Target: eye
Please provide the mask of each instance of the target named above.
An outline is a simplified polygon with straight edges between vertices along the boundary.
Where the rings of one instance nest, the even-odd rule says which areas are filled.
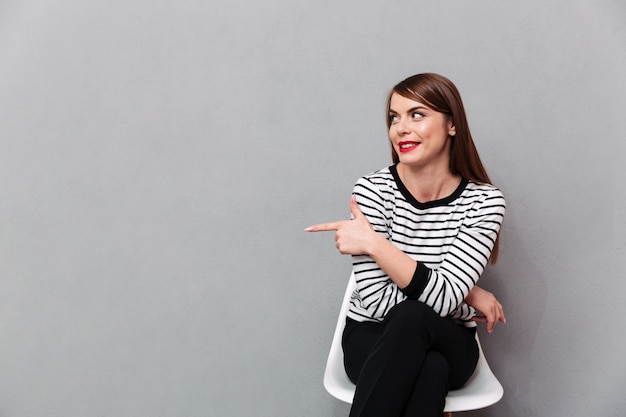
[[[398,115],[396,114],[389,114],[388,119],[389,117],[389,123],[392,124],[398,121],[399,119]]]
[[[420,112],[416,111],[415,111],[411,113],[413,119],[419,119],[425,116],[424,115],[424,114]]]

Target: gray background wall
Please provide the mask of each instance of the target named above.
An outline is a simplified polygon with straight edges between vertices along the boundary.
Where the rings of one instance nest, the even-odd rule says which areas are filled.
[[[267,1],[3,0],[0,11],[0,417],[61,416],[347,416],[348,408],[325,393],[321,382],[332,331],[350,267],[349,259],[336,254],[331,234],[308,235],[301,230],[311,223],[346,218],[351,188],[357,177],[389,164],[383,113],[385,93],[394,83],[417,72],[435,71],[452,78],[462,92],[477,145],[495,183],[504,190],[509,204],[500,263],[485,274],[481,284],[496,293],[505,306],[509,323],[482,340],[488,359],[507,391],[499,405],[466,416],[622,416],[626,413],[623,313],[626,237],[623,113],[626,108],[626,7],[620,0],[442,1]]]

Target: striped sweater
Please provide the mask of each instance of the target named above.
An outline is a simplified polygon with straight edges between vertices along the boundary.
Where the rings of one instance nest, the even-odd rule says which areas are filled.
[[[484,271],[503,219],[505,208],[505,201],[501,191],[491,185],[462,180],[458,188],[449,197],[425,203],[418,202],[401,182],[395,165],[358,179],[353,192],[357,198],[358,205],[377,233],[382,234],[396,246],[418,262],[411,283],[401,290],[379,267],[372,258],[366,255],[353,256],[353,269],[357,283],[357,288],[352,296],[348,317],[358,321],[381,321],[392,307],[407,298],[418,300],[430,306],[441,316],[448,316],[469,327],[476,326],[471,319],[477,312],[463,301]]]

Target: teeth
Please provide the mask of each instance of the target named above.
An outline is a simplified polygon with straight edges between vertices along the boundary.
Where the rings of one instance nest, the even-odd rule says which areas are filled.
[[[412,143],[408,144],[404,144],[400,145],[400,148],[403,149],[410,148],[416,146],[416,143]]]

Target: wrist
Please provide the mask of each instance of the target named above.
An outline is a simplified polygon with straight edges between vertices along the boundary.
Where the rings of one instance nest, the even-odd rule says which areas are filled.
[[[475,289],[478,287],[474,286],[470,291],[467,296],[466,296],[464,301],[469,305],[472,305],[474,300],[474,296],[476,292]]]
[[[367,254],[374,259],[377,259],[385,250],[386,245],[391,243],[381,235],[379,233],[373,232],[370,238],[368,243]]]

